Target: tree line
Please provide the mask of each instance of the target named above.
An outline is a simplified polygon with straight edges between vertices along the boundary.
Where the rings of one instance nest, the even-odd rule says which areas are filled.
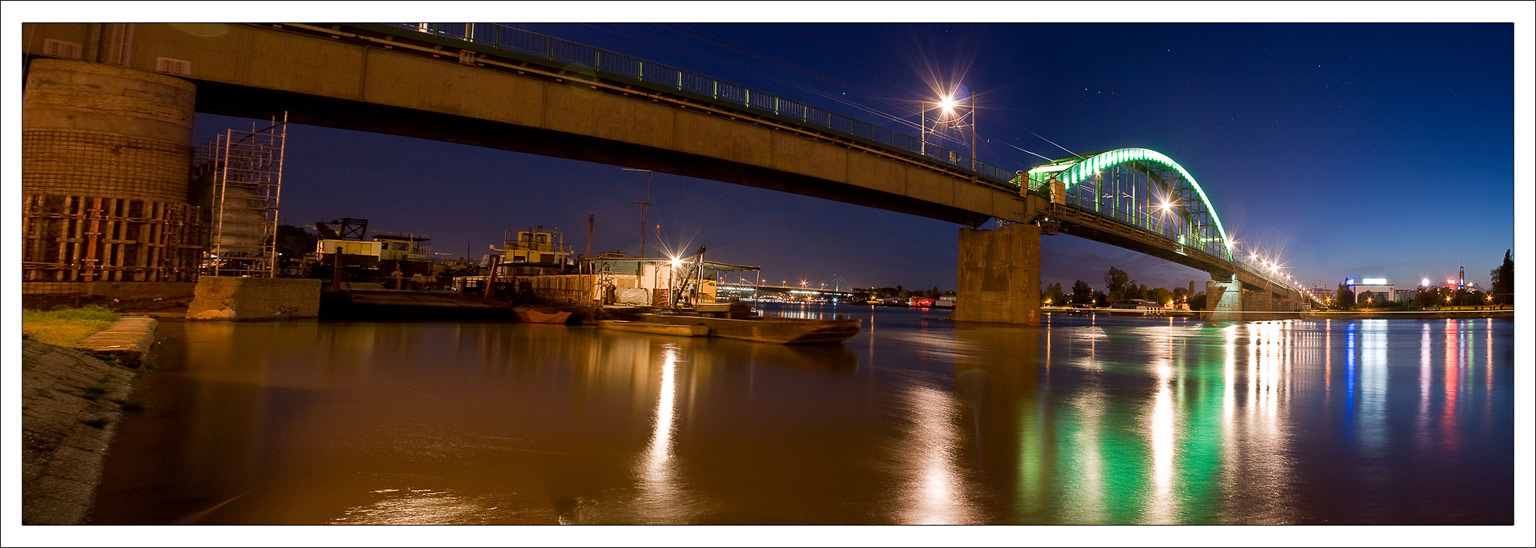
[[[1097,307],[1107,307],[1115,302],[1131,299],[1142,299],[1165,305],[1187,303],[1191,309],[1203,309],[1205,302],[1205,292],[1195,292],[1195,284],[1192,280],[1187,287],[1176,287],[1172,289],[1161,287],[1154,288],[1130,278],[1129,273],[1112,265],[1104,276],[1103,290],[1097,289],[1084,280],[1076,279],[1068,293],[1058,281],[1046,286],[1041,295],[1042,303],[1054,306],[1073,304],[1085,304]]]

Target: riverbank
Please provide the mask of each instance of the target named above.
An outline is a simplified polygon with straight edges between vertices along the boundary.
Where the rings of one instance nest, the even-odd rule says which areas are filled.
[[[79,340],[78,344],[95,350],[63,348],[26,337],[22,341],[22,524],[79,524],[86,521],[102,476],[105,455],[122,415],[139,407],[132,397],[135,382],[140,376],[143,359],[153,341],[156,321],[145,317],[127,317]]]

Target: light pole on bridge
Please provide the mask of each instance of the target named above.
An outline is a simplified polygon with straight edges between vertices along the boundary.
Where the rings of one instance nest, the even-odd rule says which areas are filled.
[[[921,110],[920,135],[920,153],[926,157],[926,135],[934,132],[941,123],[945,128],[961,132],[961,139],[951,139],[964,144],[964,132],[970,131],[970,169],[975,172],[977,163],[976,106],[975,95],[962,86],[934,102],[923,102]],[[931,110],[939,110],[938,115],[934,117],[933,126],[929,126],[927,113]],[[960,99],[955,96],[964,92],[965,108],[963,114],[956,110],[962,106]]]

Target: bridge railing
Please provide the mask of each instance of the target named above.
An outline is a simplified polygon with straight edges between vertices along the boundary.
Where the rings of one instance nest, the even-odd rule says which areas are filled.
[[[1173,223],[1159,222],[1158,217],[1140,212],[1130,212],[1100,207],[1096,209],[1096,205],[1092,200],[1073,192],[1063,201],[1066,206],[1148,232],[1172,241],[1178,241],[1181,235],[1187,238],[1192,235],[1179,232]],[[1238,257],[1227,258],[1228,254],[1219,240],[1211,239],[1195,243],[1181,243],[1186,253],[1199,253],[1215,263],[1230,263],[1234,268],[1242,270],[1252,275],[1300,293],[1305,293],[1302,289],[1286,280],[1276,277],[1260,266],[1248,264]],[[1030,190],[1031,193],[1044,195],[1043,190]]]
[[[976,175],[987,185],[1010,190],[1018,190],[1014,171],[977,160],[972,170],[972,156],[912,136],[775,95],[662,64],[497,23],[400,23],[381,25],[424,33],[440,39],[464,42],[547,62],[566,68],[577,66],[591,71],[594,75],[626,82],[669,93],[679,93],[695,98],[772,117],[778,120],[833,133],[851,139]]]

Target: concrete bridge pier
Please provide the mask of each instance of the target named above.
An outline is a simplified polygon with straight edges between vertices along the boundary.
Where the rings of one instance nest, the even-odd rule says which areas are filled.
[[[1244,287],[1235,275],[1226,280],[1214,279],[1206,283],[1206,309],[1205,319],[1213,321],[1239,321],[1244,319],[1241,313],[1244,309]]]
[[[192,129],[196,89],[190,81],[112,64],[73,60],[37,58],[30,61],[23,92],[21,116],[21,164],[23,285],[46,285],[60,292],[76,292],[84,282],[188,282],[194,279],[201,251],[197,228],[201,223],[200,212],[188,203]]]
[[[952,319],[959,321],[1024,324],[1040,324],[1040,228],[1034,224],[1017,223],[994,230],[961,228],[959,234],[956,307]]]

